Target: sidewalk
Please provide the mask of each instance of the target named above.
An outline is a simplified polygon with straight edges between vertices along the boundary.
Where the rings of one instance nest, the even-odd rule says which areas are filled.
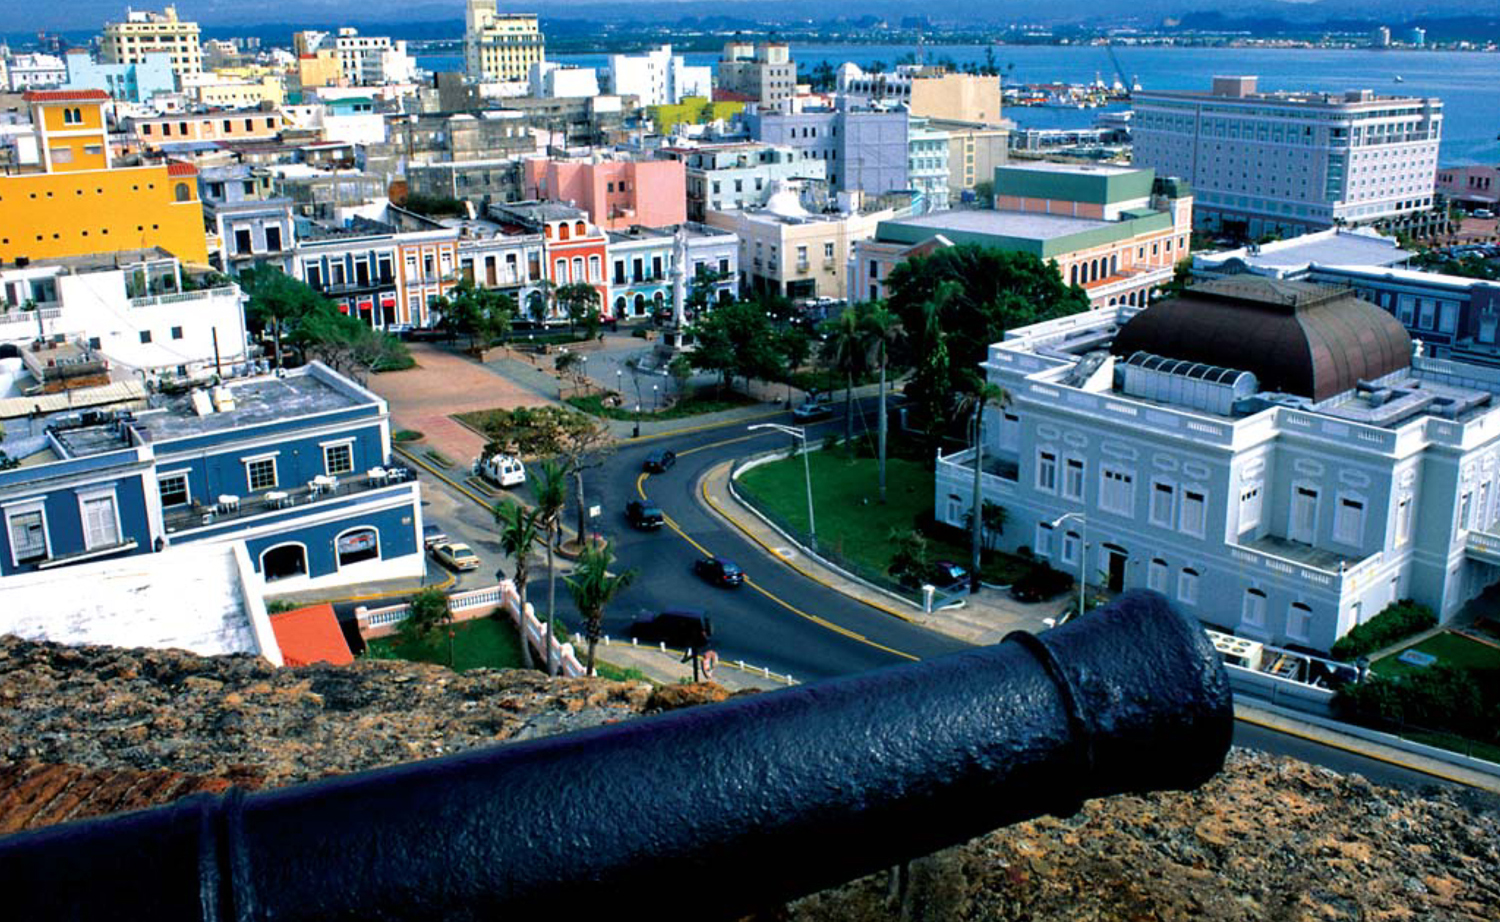
[[[1071,604],[1068,598],[1033,604],[1017,603],[999,591],[987,589],[965,600],[963,606],[925,613],[916,605],[848,576],[805,551],[747,508],[729,490],[729,474],[736,462],[725,461],[706,472],[700,482],[701,495],[711,510],[761,547],[804,576],[832,590],[878,610],[945,635],[978,645],[998,643],[1013,630],[1041,631],[1045,628],[1044,619],[1056,617]]]
[[[663,684],[675,684],[692,678],[692,664],[681,662],[682,653],[664,653],[656,646],[636,646],[626,642],[616,641],[608,645],[601,643],[596,650],[596,659],[622,669],[635,668],[651,680]],[[712,681],[731,691],[746,689],[774,690],[787,687],[786,678],[773,673],[768,678],[759,670],[741,669],[734,663],[721,660],[716,669]]]

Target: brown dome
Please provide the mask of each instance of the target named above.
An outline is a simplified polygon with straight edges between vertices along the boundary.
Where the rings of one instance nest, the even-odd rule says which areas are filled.
[[[1176,298],[1156,303],[1123,324],[1110,349],[1116,355],[1128,356],[1137,351],[1254,372],[1263,391],[1287,392],[1321,401],[1355,387],[1358,381],[1372,379],[1409,367],[1412,348],[1410,335],[1393,316],[1349,291],[1310,283],[1240,276],[1195,285]]]

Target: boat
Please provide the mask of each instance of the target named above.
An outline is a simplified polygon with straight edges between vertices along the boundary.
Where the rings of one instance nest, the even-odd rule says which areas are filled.
[[[1404,78],[1400,75],[1394,75],[1394,82],[1399,83],[1404,83]]]

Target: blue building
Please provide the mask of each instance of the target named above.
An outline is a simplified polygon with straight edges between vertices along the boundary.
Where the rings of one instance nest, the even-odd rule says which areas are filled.
[[[173,397],[154,396],[148,410],[92,411],[10,422],[0,449],[20,466],[0,471],[0,590],[9,576],[94,560],[172,551],[176,547],[214,543],[242,544],[259,585],[250,587],[268,595],[373,580],[418,577],[423,571],[420,495],[416,482],[385,468],[391,451],[387,406],[379,397],[317,363],[285,374],[232,380],[216,388]]]
[[[65,87],[72,89],[98,89],[107,93],[116,101],[138,103],[145,103],[158,93],[174,93],[176,88],[172,64],[172,55],[168,52],[148,52],[141,63],[124,63],[116,64],[95,62],[87,52],[75,51],[67,55],[68,78]]]
[[[753,139],[764,143],[792,147],[800,161],[817,161],[824,164],[830,187],[839,192],[861,192],[877,196],[910,188],[909,165],[909,114],[905,108],[858,108],[845,106],[837,109],[807,109],[794,113],[771,111],[746,114],[745,121]]]

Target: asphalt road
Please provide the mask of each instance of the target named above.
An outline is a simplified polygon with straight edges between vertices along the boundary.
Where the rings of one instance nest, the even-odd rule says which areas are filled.
[[[764,666],[807,682],[962,650],[967,644],[907,623],[842,596],[795,573],[705,510],[694,487],[702,473],[713,465],[784,444],[788,437],[773,431],[748,432],[743,424],[623,443],[604,465],[586,474],[586,503],[602,507],[590,527],[614,541],[620,568],[638,570],[637,579],[606,612],[605,633],[624,638],[634,617],[673,608],[700,608],[713,619],[715,647],[723,658]],[[1291,756],[1342,772],[1357,772],[1378,783],[1411,788],[1460,786],[1367,757],[1237,721],[1234,743],[1275,754]],[[463,585],[485,583],[498,565],[510,574],[513,564],[502,556],[485,512],[468,503],[455,504],[450,500],[433,500],[427,514],[458,539],[468,541],[486,562],[478,574],[467,574]],[[747,583],[736,589],[716,589],[694,575],[692,565],[702,551],[727,557],[746,569]],[[642,532],[630,527],[623,516],[625,503],[643,493],[658,503],[674,527]],[[678,454],[677,464],[665,473],[642,477],[642,459],[656,448],[670,448]],[[558,615],[572,627],[580,623],[565,586],[558,580]],[[546,572],[539,565],[532,573],[531,601],[544,609]],[[809,427],[814,439],[842,430],[842,417]],[[576,521],[570,495],[568,522]],[[790,413],[773,421],[792,423]]]

